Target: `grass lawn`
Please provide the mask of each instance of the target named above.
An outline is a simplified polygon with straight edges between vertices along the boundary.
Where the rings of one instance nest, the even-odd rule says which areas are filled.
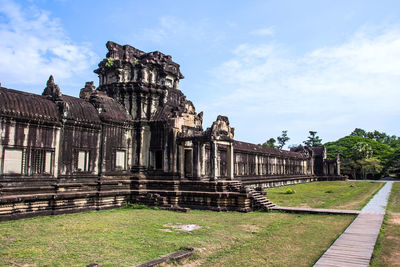
[[[383,224],[374,250],[373,257],[371,262],[371,266],[400,266],[400,182],[393,183],[393,185],[387,208],[387,213],[385,216]]]
[[[26,264],[30,266],[84,266],[91,263],[97,263],[103,266],[129,266],[142,263],[186,246],[195,247],[196,255],[186,263],[204,266],[311,266],[352,221],[355,216],[334,215],[288,214],[276,212],[254,212],[250,213],[199,211],[193,210],[186,214],[161,210],[123,208],[113,210],[34,218],[0,223],[0,266],[20,266]],[[172,225],[181,224],[197,224],[202,228],[189,232],[175,230]]]
[[[359,181],[355,182],[343,181],[324,181],[322,182],[315,182],[303,184],[293,185],[267,189],[267,196],[271,201],[280,206],[316,208],[332,208],[339,209],[360,210],[370,199],[385,183],[371,182],[363,182]],[[292,194],[287,194],[286,192],[289,188],[296,191]]]

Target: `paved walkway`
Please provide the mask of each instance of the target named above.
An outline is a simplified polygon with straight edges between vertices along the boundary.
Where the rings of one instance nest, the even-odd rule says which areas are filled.
[[[333,266],[368,266],[369,264],[385,213],[385,209],[390,193],[393,182],[386,182],[385,186],[378,192],[362,210],[361,212],[345,231],[322,256],[316,263],[314,266],[318,267]]]

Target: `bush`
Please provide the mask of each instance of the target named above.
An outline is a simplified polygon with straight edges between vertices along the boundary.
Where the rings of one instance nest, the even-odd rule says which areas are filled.
[[[295,190],[293,190],[290,188],[288,188],[285,193],[288,194],[294,194],[295,192]]]
[[[125,208],[134,209],[151,209],[147,206],[142,204],[135,204],[127,203],[125,206]]]

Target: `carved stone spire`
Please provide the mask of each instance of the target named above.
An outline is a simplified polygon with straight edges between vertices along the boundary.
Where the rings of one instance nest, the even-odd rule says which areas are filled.
[[[47,97],[53,100],[57,100],[61,98],[62,95],[59,87],[56,83],[55,85],[54,79],[52,75],[51,74],[47,82],[47,86],[44,90],[42,94],[42,95]]]
[[[80,90],[80,94],[79,96],[80,98],[85,100],[89,100],[92,93],[96,91],[96,87],[94,86],[94,82],[92,81],[85,83],[85,87]]]

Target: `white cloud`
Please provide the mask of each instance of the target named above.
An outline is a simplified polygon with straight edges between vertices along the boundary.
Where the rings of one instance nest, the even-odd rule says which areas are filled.
[[[399,134],[397,127],[400,121],[387,121],[387,117],[393,118],[400,113],[400,106],[397,102],[400,98],[400,28],[391,28],[372,34],[362,30],[344,43],[339,45],[320,48],[298,57],[289,56],[288,48],[273,42],[262,44],[243,44],[234,49],[232,58],[217,68],[214,73],[219,82],[218,87],[227,89],[223,98],[218,98],[205,110],[213,113],[225,106],[224,112],[233,117],[247,117],[241,125],[236,125],[239,133],[243,128],[244,138],[254,126],[262,134],[277,135],[283,129],[289,129],[289,134],[302,131],[306,134],[309,129],[317,130],[328,139],[334,139],[349,133],[343,131],[356,127],[377,128],[382,127],[391,134]],[[294,139],[295,144],[302,141]]]
[[[0,37],[0,78],[6,86],[8,81],[21,84],[39,84],[44,86],[50,74],[55,76],[56,81],[69,78],[75,75],[88,71],[89,67],[97,59],[96,55],[92,52],[87,44],[76,44],[70,40],[57,19],[51,17],[50,13],[32,6],[28,8],[20,6],[12,1],[4,0],[0,0]]]
[[[269,26],[271,27],[257,29],[250,32],[250,34],[254,35],[263,36],[273,36],[275,32],[275,30],[273,26]]]
[[[139,35],[140,38],[144,40],[149,40],[156,43],[165,45],[165,42],[173,42],[187,45],[189,41],[201,42],[205,41],[210,42],[217,42],[221,38],[223,38],[220,33],[215,32],[212,30],[213,28],[208,19],[195,20],[191,21],[187,21],[177,17],[173,16],[165,16],[158,18],[158,24],[156,27],[148,28],[144,28]]]

